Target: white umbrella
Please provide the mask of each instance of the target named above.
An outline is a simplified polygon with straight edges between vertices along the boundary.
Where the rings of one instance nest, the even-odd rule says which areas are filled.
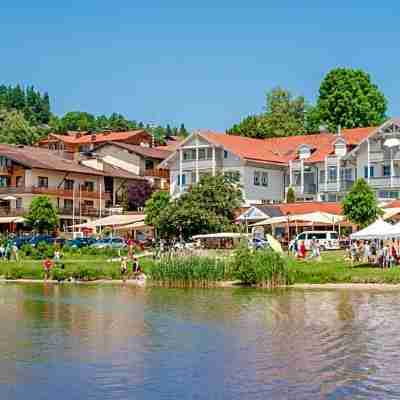
[[[13,196],[9,196],[11,195],[4,197],[3,196],[2,200],[11,200],[9,201],[14,200],[18,200]]]

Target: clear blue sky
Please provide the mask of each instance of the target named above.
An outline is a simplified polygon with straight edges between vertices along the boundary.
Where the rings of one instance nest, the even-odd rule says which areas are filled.
[[[289,0],[269,1],[204,0],[200,2],[177,0],[140,1],[136,0],[72,0],[68,1],[40,0],[19,0],[0,5],[0,40],[1,46],[0,83],[34,84],[38,89],[50,92],[53,111],[59,114],[75,110],[87,111],[96,114],[120,112],[131,118],[153,123],[176,124],[184,122],[189,129],[204,128],[223,130],[245,116],[262,110],[266,91],[277,85],[283,86],[311,101],[315,100],[321,79],[332,67],[341,66],[360,68],[368,71],[389,100],[389,114],[400,115],[400,60],[399,55],[400,33],[400,2],[391,0],[380,3],[368,0],[304,1],[298,2]]]

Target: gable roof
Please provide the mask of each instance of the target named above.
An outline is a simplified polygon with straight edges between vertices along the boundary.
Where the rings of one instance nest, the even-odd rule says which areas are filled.
[[[94,175],[105,175],[101,172],[89,167],[84,166],[73,160],[66,159],[47,149],[30,146],[17,146],[4,144],[0,144],[0,155],[4,156],[28,168],[35,168],[71,172]]]
[[[311,156],[305,160],[306,163],[323,162],[326,157],[334,152],[334,144],[339,138],[343,138],[346,142],[348,146],[353,147],[359,144],[375,131],[377,127],[367,127],[365,128],[343,129],[340,136],[330,133],[323,133],[317,134],[292,136],[279,138],[257,139],[212,132],[200,132],[200,135],[207,139],[212,143],[223,146],[224,148],[245,159],[275,164],[286,164],[291,160],[296,160],[298,157],[298,148],[303,145],[309,146],[312,150]]]
[[[100,143],[110,141],[122,141],[130,139],[135,136],[141,134],[145,134],[151,137],[151,136],[146,130],[141,129],[137,130],[120,132],[87,133],[83,132],[82,134],[73,134],[75,135],[67,134],[66,135],[50,133],[48,139],[41,140],[40,143],[45,143],[53,138],[68,144],[81,144]]]
[[[139,155],[146,157],[155,159],[162,160],[168,157],[173,151],[163,149],[163,146],[155,147],[148,147],[120,142],[111,142],[107,141],[107,142],[101,144],[94,149],[95,152],[99,148],[108,145],[113,145],[122,148]]]

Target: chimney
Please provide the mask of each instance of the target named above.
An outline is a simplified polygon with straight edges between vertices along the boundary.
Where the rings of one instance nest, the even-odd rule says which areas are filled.
[[[337,136],[340,137],[341,135],[341,126],[339,123],[337,130]]]
[[[96,141],[96,133],[92,133],[91,135],[91,139],[92,141]]]

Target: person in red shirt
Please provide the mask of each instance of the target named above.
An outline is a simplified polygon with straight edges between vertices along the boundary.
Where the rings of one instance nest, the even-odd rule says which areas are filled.
[[[53,266],[53,263],[51,259],[47,258],[43,261],[42,265],[44,270],[44,279],[45,281],[49,279],[50,277],[50,272]]]
[[[298,258],[304,259],[306,256],[306,249],[304,241],[301,240],[299,243],[298,248]]]

